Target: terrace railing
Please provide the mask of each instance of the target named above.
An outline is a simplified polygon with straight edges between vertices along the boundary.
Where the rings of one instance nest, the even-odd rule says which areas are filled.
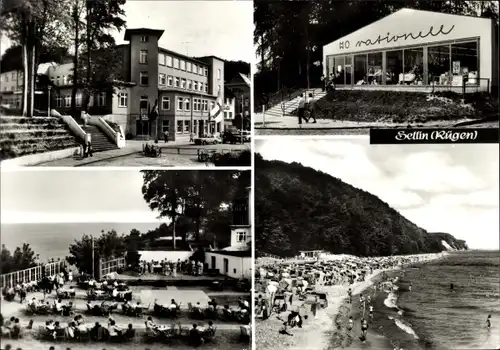
[[[125,257],[121,257],[117,258],[108,260],[101,259],[99,262],[98,275],[95,277],[99,279],[108,274],[114,272],[116,272],[121,269],[125,268],[126,264]]]
[[[16,271],[1,275],[1,288],[8,288],[13,287],[19,284],[39,281],[42,277],[47,276],[53,276],[60,273],[65,265],[65,261],[60,260],[54,262],[43,264],[38,265],[27,269]]]

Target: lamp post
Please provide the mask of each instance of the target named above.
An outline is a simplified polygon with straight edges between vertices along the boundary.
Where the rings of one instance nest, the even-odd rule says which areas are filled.
[[[51,101],[51,93],[50,95],[51,90],[51,86],[49,84],[48,89],[48,112],[47,116],[50,117],[50,113]]]

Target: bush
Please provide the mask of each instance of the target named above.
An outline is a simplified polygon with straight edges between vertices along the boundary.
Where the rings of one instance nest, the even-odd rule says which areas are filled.
[[[134,135],[133,134],[129,132],[129,133],[126,134],[125,137],[126,140],[132,140],[134,139]]]
[[[251,166],[251,155],[250,151],[246,150],[241,152],[232,152],[220,154],[214,156],[213,163],[217,166]]]

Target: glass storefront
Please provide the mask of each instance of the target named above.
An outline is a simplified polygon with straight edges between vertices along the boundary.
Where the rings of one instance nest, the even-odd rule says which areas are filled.
[[[479,84],[478,41],[444,44],[433,46],[409,48],[397,50],[340,56],[327,56],[327,70],[329,74],[333,74],[336,85],[441,85],[462,86],[465,77],[468,85]]]

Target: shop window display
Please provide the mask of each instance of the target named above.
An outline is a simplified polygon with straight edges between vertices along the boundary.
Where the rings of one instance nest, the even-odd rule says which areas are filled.
[[[428,74],[429,78],[428,81],[430,85],[451,85],[452,77],[450,73],[450,48],[449,44],[444,46],[436,46],[428,48]]]
[[[354,84],[357,85],[363,85],[367,84],[367,55],[363,54],[365,55],[358,55],[354,56]]]
[[[345,75],[345,57],[343,56],[338,56],[340,57],[335,57],[334,64],[335,70],[334,74],[335,84],[338,85],[344,85],[345,83],[345,79],[344,81]]]
[[[465,83],[469,85],[478,84],[478,53],[477,42],[470,42],[466,43],[451,44],[452,80],[451,84],[455,86],[462,86],[465,78]]]
[[[393,85],[398,84],[399,78],[403,71],[403,50],[398,50],[396,51],[388,51],[386,54],[386,76],[387,74],[386,83],[388,85]]]
[[[353,83],[352,80],[352,56],[346,56],[345,59],[345,80],[347,85],[351,85]]]
[[[382,55],[381,52],[379,53],[368,54],[367,62],[368,64],[368,69],[367,80],[368,84],[373,85],[380,85],[384,84],[383,81]]]
[[[399,83],[409,85],[423,85],[423,48],[416,48],[412,49],[404,49],[404,74],[400,74]]]

